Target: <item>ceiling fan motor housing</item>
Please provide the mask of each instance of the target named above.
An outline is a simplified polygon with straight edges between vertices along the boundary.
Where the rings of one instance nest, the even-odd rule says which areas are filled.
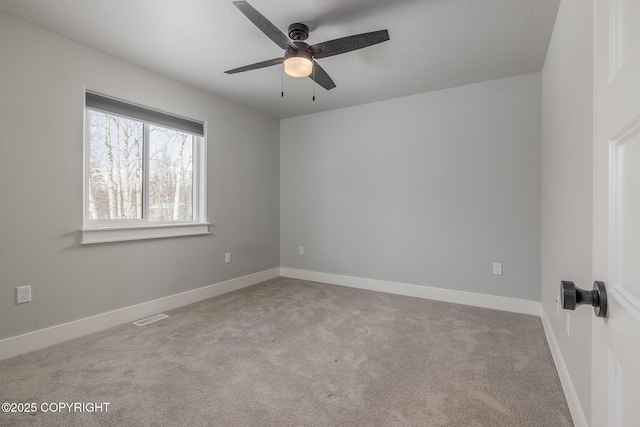
[[[309,31],[309,27],[302,23],[293,23],[288,28],[288,34],[290,39],[294,41],[305,41],[308,37]]]

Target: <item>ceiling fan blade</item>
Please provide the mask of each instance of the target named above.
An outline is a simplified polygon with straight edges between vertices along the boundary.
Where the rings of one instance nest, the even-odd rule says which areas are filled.
[[[336,87],[336,85],[334,82],[324,69],[316,62],[314,62],[314,67],[312,72],[309,77],[325,89],[329,90]]]
[[[224,72],[228,74],[233,74],[248,71],[267,67],[280,64],[284,62],[284,58],[280,57],[269,60],[260,62],[245,66],[226,71]]]
[[[233,4],[266,35],[283,49],[290,47],[297,51],[297,48],[291,39],[283,33],[270,21],[247,2],[245,1],[234,1]]]
[[[316,44],[308,47],[314,58],[318,59],[345,53],[374,45],[389,40],[388,30],[381,30],[377,31],[350,36]]]

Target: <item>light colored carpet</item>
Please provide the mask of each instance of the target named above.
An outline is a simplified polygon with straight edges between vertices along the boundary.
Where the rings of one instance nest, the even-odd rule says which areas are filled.
[[[102,402],[110,402],[107,413],[37,413],[33,415],[0,413],[0,425],[129,426],[498,426],[573,426],[539,318],[530,316],[284,278],[278,278],[254,286],[167,312],[172,317],[143,327],[128,324],[0,362],[0,402]]]

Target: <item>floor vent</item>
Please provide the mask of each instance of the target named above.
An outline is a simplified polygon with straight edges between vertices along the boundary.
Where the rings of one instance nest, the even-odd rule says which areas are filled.
[[[159,314],[143,319],[142,319],[132,323],[138,326],[142,326],[170,317],[167,315],[163,314]]]

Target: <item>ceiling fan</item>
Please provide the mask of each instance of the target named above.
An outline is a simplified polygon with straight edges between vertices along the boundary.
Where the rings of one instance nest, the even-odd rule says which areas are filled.
[[[382,30],[345,37],[311,45],[304,42],[308,37],[309,27],[302,23],[291,24],[288,28],[288,36],[283,33],[271,22],[246,1],[234,1],[233,4],[268,37],[285,51],[284,56],[225,71],[228,75],[267,67],[284,63],[284,71],[289,75],[295,77],[309,77],[325,89],[329,90],[337,86],[326,72],[315,60],[349,52],[377,44],[389,40],[388,30]]]

